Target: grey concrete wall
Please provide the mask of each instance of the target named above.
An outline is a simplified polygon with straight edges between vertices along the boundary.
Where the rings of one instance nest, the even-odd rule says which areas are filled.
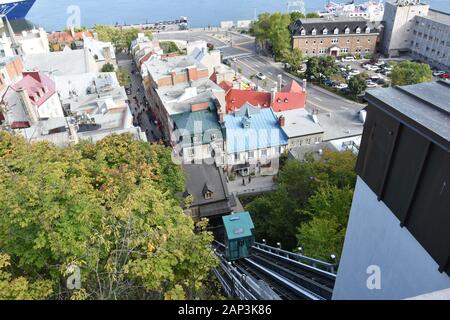
[[[443,273],[439,273],[437,264],[409,232],[406,228],[400,228],[400,222],[384,203],[377,200],[376,196],[362,179],[358,177],[342,255],[333,296],[334,300],[347,299],[404,299],[445,289],[450,288],[450,277]],[[372,265],[380,266],[381,289],[367,289],[367,279],[371,276],[367,272],[367,268]]]

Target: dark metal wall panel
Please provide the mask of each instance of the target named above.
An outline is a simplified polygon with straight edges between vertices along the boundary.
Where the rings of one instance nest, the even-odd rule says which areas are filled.
[[[382,198],[383,202],[391,209],[400,221],[404,221],[410,203],[413,197],[421,170],[423,156],[427,153],[427,149],[428,141],[407,127],[402,126],[397,139],[397,144],[393,154],[391,164]]]
[[[385,177],[384,173],[387,172],[387,168],[398,128],[398,122],[383,113],[370,108],[368,111],[367,120],[363,134],[362,148],[361,148],[357,165],[357,172],[374,192],[379,196]]]
[[[438,147],[433,145],[425,165],[423,174],[418,185],[418,189],[414,198],[406,224],[407,228],[436,261],[443,270],[450,255],[450,155]],[[450,268],[446,270],[450,276]]]

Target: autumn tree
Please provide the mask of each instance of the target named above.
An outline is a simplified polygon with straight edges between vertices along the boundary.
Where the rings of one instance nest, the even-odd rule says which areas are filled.
[[[17,277],[24,277],[32,285],[43,279],[50,281],[52,292],[49,298],[60,299],[177,299],[202,297],[209,272],[216,264],[216,258],[209,248],[213,236],[205,230],[205,221],[198,226],[199,232],[195,234],[193,221],[184,214],[174,194],[184,188],[183,176],[180,168],[171,162],[170,150],[160,145],[153,145],[133,140],[131,135],[112,135],[95,144],[84,142],[74,147],[58,148],[47,142],[29,144],[23,139],[0,131],[0,247],[14,262]],[[66,284],[72,266],[80,268],[81,288],[70,291]]]
[[[394,66],[391,76],[393,85],[397,85],[399,86],[416,84],[426,82],[430,82],[432,79],[432,70],[428,64],[420,63],[409,61],[402,61]]]

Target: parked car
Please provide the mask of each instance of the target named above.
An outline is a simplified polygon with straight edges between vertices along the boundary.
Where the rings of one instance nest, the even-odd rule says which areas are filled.
[[[260,80],[266,80],[267,78],[265,75],[260,72],[256,74],[256,77]]]
[[[336,88],[340,90],[347,88],[348,88],[348,85],[344,83],[338,83],[340,84],[336,84],[335,87]]]
[[[441,74],[439,77],[442,79],[450,79],[450,73],[443,73],[445,74]]]
[[[348,57],[343,57],[341,60],[341,61],[346,62],[352,62],[356,60],[355,57],[351,56],[346,56]]]
[[[435,71],[434,73],[433,71],[433,76],[438,77],[446,73],[444,72],[446,71]]]
[[[376,71],[380,69],[379,67],[372,65],[368,65],[366,68],[367,70],[372,71]]]
[[[360,74],[361,72],[358,70],[354,69],[350,71],[349,74],[351,76],[355,76]]]
[[[323,79],[323,84],[325,84],[327,86],[333,86],[334,84],[334,82],[332,80],[328,79],[324,80]]]
[[[377,84],[371,81],[372,80],[367,80],[366,82],[367,88],[373,88],[377,87]]]

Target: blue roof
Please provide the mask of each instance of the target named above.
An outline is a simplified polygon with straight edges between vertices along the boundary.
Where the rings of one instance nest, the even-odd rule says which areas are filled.
[[[254,225],[249,212],[242,212],[226,216],[223,216],[222,218],[227,236],[227,239],[230,240],[241,238],[249,237],[253,236]]]
[[[225,116],[225,122],[227,142],[227,148],[229,154],[281,146],[286,145],[288,143],[286,134],[281,129],[278,123],[278,119],[271,108],[265,108],[261,109],[253,106],[247,102],[239,111]]]

